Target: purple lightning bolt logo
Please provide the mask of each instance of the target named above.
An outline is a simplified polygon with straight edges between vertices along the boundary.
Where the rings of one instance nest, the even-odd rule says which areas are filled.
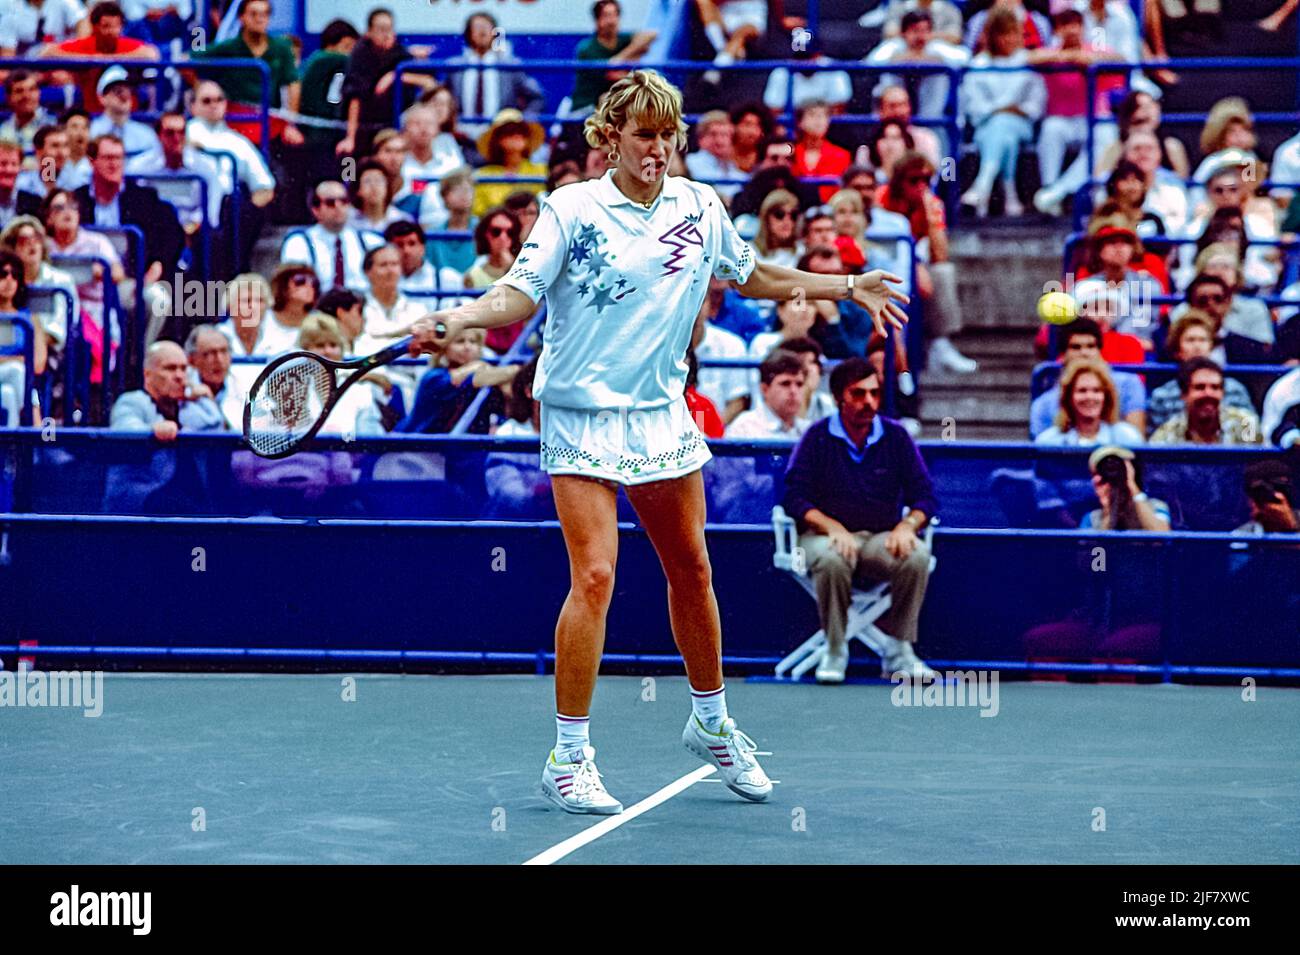
[[[692,245],[702,247],[704,242],[698,230],[696,222],[688,218],[659,237],[658,241],[669,246],[674,250],[665,265],[665,272],[661,274],[665,276],[679,272],[682,267],[680,263],[686,253],[687,247]]]

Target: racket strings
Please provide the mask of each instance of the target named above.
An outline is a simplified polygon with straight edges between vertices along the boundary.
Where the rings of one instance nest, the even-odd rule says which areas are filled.
[[[313,358],[305,356],[284,363],[266,377],[249,397],[250,413],[247,439],[250,447],[260,455],[274,456],[286,453],[304,439],[327,411],[336,388],[334,371]]]

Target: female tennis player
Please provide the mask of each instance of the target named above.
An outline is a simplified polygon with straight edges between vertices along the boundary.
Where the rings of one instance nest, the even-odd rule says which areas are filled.
[[[756,262],[712,187],[665,174],[673,153],[687,142],[680,92],[655,72],[638,69],[614,84],[584,125],[588,143],[608,150],[610,169],[602,178],[563,186],[542,202],[539,218],[510,271],[477,301],[426,316],[415,324],[412,351],[435,350],[466,327],[495,328],[528,318],[545,294],[548,318],[533,393],[541,405],[541,464],[552,477],[554,499],[570,561],[571,586],[555,629],[557,740],[542,773],[542,795],[570,813],[617,814],[623,807],[602,784],[589,740],[589,710],[604,644],[617,555],[616,494],[622,484],[652,542],[665,573],[672,632],[688,673],[693,707],[682,738],[690,753],[713,765],[731,790],[752,801],[767,800],[773,786],[754,756],[755,745],[728,715],[722,676],[720,622],[704,535],[705,494],[701,468],[712,456],[683,399],[687,345],[711,275],[732,281],[743,296],[761,299],[852,299],[869,311],[877,328],[902,327],[906,297],[888,284],[902,279],[879,271],[856,276],[822,275]]]

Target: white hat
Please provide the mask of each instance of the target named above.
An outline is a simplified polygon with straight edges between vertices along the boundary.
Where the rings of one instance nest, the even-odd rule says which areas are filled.
[[[126,69],[119,65],[113,65],[104,70],[97,83],[96,90],[97,94],[102,96],[109,86],[119,83],[129,83],[129,76]]]

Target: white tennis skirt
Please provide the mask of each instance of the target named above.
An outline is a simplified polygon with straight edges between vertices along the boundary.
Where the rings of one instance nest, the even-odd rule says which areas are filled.
[[[556,407],[542,401],[540,416],[540,450],[542,467],[549,474],[581,475],[625,485],[632,485],[680,477],[700,468],[713,457],[704,437],[694,421],[684,398],[663,407],[649,410],[610,409],[597,411]]]

